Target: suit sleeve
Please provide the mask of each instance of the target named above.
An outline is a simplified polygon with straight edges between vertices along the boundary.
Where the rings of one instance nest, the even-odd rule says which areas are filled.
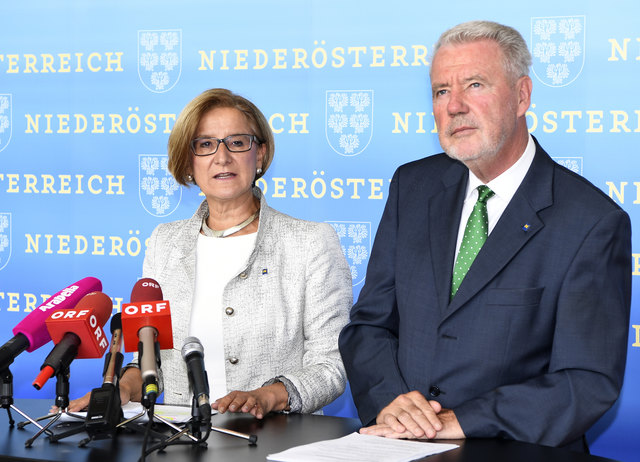
[[[557,297],[555,326],[548,370],[522,383],[504,385],[459,405],[454,410],[466,437],[502,437],[554,446],[560,446],[576,440],[606,412],[617,398],[622,384],[625,367],[630,307],[631,277],[631,231],[628,215],[618,209],[607,214],[594,225],[575,254]]]
[[[358,300],[351,311],[350,321],[340,334],[339,344],[354,400],[360,419],[365,426],[373,422],[379,411],[398,395],[409,391],[397,363],[398,341],[398,317],[395,287],[395,258],[397,242],[398,214],[398,191],[399,175],[397,170],[391,181],[388,199],[377,232],[367,270],[367,278]]]

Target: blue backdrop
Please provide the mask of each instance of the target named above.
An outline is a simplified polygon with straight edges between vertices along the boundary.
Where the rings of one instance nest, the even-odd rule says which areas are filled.
[[[532,105],[528,114],[530,130],[555,159],[589,179],[629,211],[634,227],[639,221],[640,183],[637,154],[640,113],[637,85],[640,62],[640,5],[633,1],[541,0],[516,6],[511,2],[432,2],[402,0],[393,2],[295,1],[194,1],[190,2],[142,1],[25,1],[0,4],[0,339],[0,343],[11,337],[10,329],[43,300],[70,283],[89,275],[100,278],[105,292],[114,300],[114,313],[128,300],[131,288],[140,275],[146,240],[157,223],[190,217],[202,198],[196,188],[179,188],[166,173],[166,143],[177,114],[190,99],[207,88],[226,87],[253,100],[269,119],[276,139],[276,159],[260,184],[270,205],[297,217],[333,223],[352,267],[354,298],[362,287],[369,253],[394,169],[402,163],[440,152],[431,107],[428,75],[431,49],[442,30],[471,19],[492,19],[516,27],[527,40],[534,57]],[[622,460],[640,459],[637,424],[640,413],[640,308],[635,295],[630,320],[626,382],[620,400],[589,434],[593,453]],[[16,397],[54,397],[53,382],[37,393],[31,384],[50,345],[23,356],[12,366]],[[72,398],[98,384],[103,360],[83,360],[73,363],[71,375]],[[348,394],[325,410],[331,414],[356,415]],[[634,288],[640,274],[640,252],[633,254]]]

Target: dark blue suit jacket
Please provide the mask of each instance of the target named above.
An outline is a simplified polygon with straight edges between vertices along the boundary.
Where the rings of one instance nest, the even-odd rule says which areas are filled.
[[[351,312],[351,322],[341,331],[340,348],[361,422],[371,424],[380,410],[400,394],[416,390],[454,410],[466,437],[502,437],[554,446],[575,445],[587,430],[617,399],[624,375],[631,292],[631,234],[629,216],[608,197],[582,177],[555,163],[536,142],[536,153],[530,169],[472,265],[453,300],[449,301],[455,246],[469,169],[441,153],[400,167],[394,175],[370,259],[365,286]]]

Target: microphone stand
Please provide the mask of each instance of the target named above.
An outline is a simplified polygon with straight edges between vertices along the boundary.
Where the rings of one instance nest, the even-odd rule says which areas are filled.
[[[84,447],[93,440],[113,438],[118,431],[118,424],[124,419],[121,403],[119,380],[123,359],[121,351],[121,339],[122,331],[120,314],[116,314],[111,322],[112,337],[110,350],[105,357],[103,371],[103,382],[102,386],[92,389],[90,396],[85,419],[82,426],[58,433],[49,439],[53,442],[86,430],[88,437],[80,441],[78,447]]]
[[[148,455],[157,450],[164,450],[168,445],[189,444],[205,449],[207,448],[206,438],[207,439],[211,430],[210,421],[205,422],[208,426],[204,438],[202,437],[201,428],[204,422],[200,414],[195,395],[194,395],[192,403],[192,417],[181,430],[179,427],[173,426],[172,427],[179,431],[171,436],[163,440],[151,447],[145,450],[141,459],[143,460]],[[177,439],[184,435],[191,439],[191,442],[179,441]]]
[[[201,427],[205,423],[198,408],[196,397],[194,395],[192,402],[192,417],[179,432],[168,438],[163,442],[161,448],[163,448],[171,444],[181,436],[186,435],[192,440],[193,444],[207,448],[206,440],[208,437],[209,431],[206,432],[206,436],[203,440],[202,437]]]
[[[201,414],[195,394],[192,401],[192,417],[179,432],[149,448],[144,455],[148,455],[157,450],[164,450],[168,445],[187,444],[191,444],[200,448],[206,449],[207,445],[206,441],[211,431],[213,431],[248,440],[249,445],[254,446],[257,444],[257,435],[253,434],[248,434],[213,426],[212,427],[210,419],[204,419]],[[188,436],[193,442],[177,441],[182,434]],[[203,437],[201,430],[204,425],[206,430]]]
[[[51,442],[56,442],[60,440],[84,431],[88,434],[88,437],[82,440],[78,444],[79,447],[84,447],[93,440],[109,438],[113,437],[116,433],[120,426],[123,416],[120,398],[119,384],[117,382],[111,391],[107,391],[113,394],[113,403],[110,403],[111,409],[105,409],[103,420],[90,422],[88,419],[91,413],[92,402],[90,401],[86,417],[76,416],[83,419],[82,425],[70,429],[50,436],[49,438]],[[103,387],[92,390],[91,400],[95,393],[101,393],[104,389],[104,384]],[[108,412],[116,409],[119,411],[118,415],[112,415]],[[117,419],[119,423],[111,422],[113,418]]]
[[[148,436],[161,440],[166,436],[156,431],[151,429],[154,419],[159,422],[165,424],[172,429],[181,434],[182,429],[178,426],[160,416],[154,414],[154,408],[158,391],[157,378],[150,381],[144,380],[142,387],[142,392],[141,403],[144,409],[138,414],[119,423],[115,428],[125,427],[145,435],[145,441]],[[156,366],[157,371],[161,366],[160,344],[156,341],[154,344]],[[147,427],[143,428],[134,422],[148,413],[149,421]],[[144,353],[139,349],[139,361]],[[188,435],[192,440],[197,441],[197,439],[191,435]]]
[[[224,428],[211,426],[211,430],[217,432],[244,439],[248,440],[248,445],[253,446],[257,445],[257,441],[258,437],[254,434],[249,434],[238,432],[233,430],[225,429]]]
[[[212,426],[210,419],[204,419],[201,414],[195,394],[192,401],[192,419],[187,424],[191,429],[191,433],[199,438],[201,435],[201,427],[206,424],[210,430],[217,432],[244,439],[248,441],[250,445],[257,445],[257,435],[243,433],[219,427]],[[208,436],[208,430],[207,431],[207,438]]]
[[[117,424],[116,428],[126,428],[143,434],[146,430],[142,428],[138,425],[134,423],[137,420],[147,414],[147,410],[145,409],[138,414],[127,419]],[[176,431],[180,431],[179,427],[163,418],[157,415],[155,415],[152,417],[160,422],[165,423]],[[161,439],[165,437],[165,435],[161,433],[155,431],[151,431],[151,433],[154,438]]]
[[[10,427],[13,427],[15,423],[11,413],[11,408],[17,412],[40,429],[44,428],[33,419],[14,405],[13,392],[13,376],[8,367],[0,372],[0,407],[5,408],[7,411]]]
[[[109,438],[114,437],[118,430],[120,422],[124,419],[121,403],[119,381],[115,380],[115,384],[103,384],[102,387],[92,390],[87,414],[83,428],[88,433],[88,438],[83,439],[77,446],[84,447],[93,440]],[[111,395],[111,399],[104,399],[99,396],[106,391],[106,392]],[[92,406],[96,406],[96,402],[103,403],[96,414]],[[59,437],[62,438],[69,436],[65,433]],[[94,402],[94,394],[96,397]]]
[[[84,447],[93,440],[113,438],[119,429],[118,425],[124,419],[121,403],[119,383],[119,378],[123,357],[122,353],[116,350],[106,354],[103,372],[104,382],[101,387],[94,388],[91,392],[84,424],[79,428],[69,430],[58,434],[51,438],[53,442],[85,430],[88,436],[79,442],[78,447]]]
[[[32,443],[43,433],[46,432],[50,438],[53,436],[51,431],[48,430],[54,423],[58,421],[63,414],[65,414],[78,419],[83,419],[83,417],[69,412],[67,410],[69,403],[69,383],[70,369],[69,366],[62,367],[56,375],[56,395],[55,404],[58,408],[57,412],[37,419],[35,420],[51,419],[46,426],[42,427],[33,437],[25,441],[25,447],[31,447]],[[21,422],[19,425],[20,429],[30,422]]]
[[[189,428],[191,434],[196,438],[200,439],[202,435],[201,430],[202,425],[204,420],[202,417],[195,394],[193,395],[192,402],[192,410],[191,408],[192,417],[185,427],[185,429]],[[209,422],[210,425],[210,419]]]

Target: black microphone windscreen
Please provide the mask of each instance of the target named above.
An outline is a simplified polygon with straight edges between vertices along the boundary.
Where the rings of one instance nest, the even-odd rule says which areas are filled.
[[[110,324],[110,329],[112,335],[117,330],[122,330],[122,326],[121,313],[116,313],[112,318]]]

